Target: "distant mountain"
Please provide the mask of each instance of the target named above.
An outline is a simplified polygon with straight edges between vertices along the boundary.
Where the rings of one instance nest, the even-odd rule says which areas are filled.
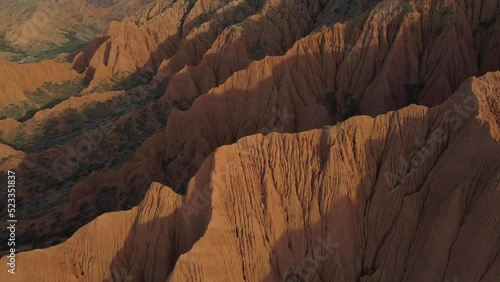
[[[109,0],[94,0],[90,1],[80,0],[46,0],[42,1],[34,0],[2,0],[0,4],[0,52],[0,58],[8,59],[13,61],[30,62],[53,58],[61,53],[70,52],[83,46],[98,33],[102,32],[111,20],[118,20],[134,13],[153,0],[125,0],[121,1]]]

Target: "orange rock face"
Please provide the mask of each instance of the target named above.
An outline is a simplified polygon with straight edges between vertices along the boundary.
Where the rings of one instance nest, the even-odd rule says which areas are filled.
[[[57,62],[47,60],[34,64],[0,63],[0,114],[8,117],[0,121],[0,171],[15,170],[19,176],[18,251],[18,273],[14,278],[3,271],[9,258],[0,259],[0,281],[91,281],[421,281],[495,281],[499,279],[498,242],[499,227],[500,53],[499,0],[461,1],[426,0],[422,1],[239,0],[76,1],[63,5],[70,11],[92,7],[92,17],[82,12],[81,19],[99,26],[113,18],[128,17],[112,22],[85,47],[57,56]],[[65,15],[66,29],[76,29]],[[34,41],[60,40],[43,36]],[[126,4],[140,2],[142,10]],[[22,115],[11,105],[22,105]]]
[[[500,201],[500,123],[498,117],[500,86],[500,72],[467,80],[452,97],[440,106],[430,109],[415,105],[374,118],[364,116],[356,117],[336,126],[294,134],[256,135],[241,139],[235,144],[222,147],[204,161],[200,169],[191,180],[185,197],[179,196],[161,184],[152,184],[142,203],[132,210],[102,215],[81,229],[67,241],[55,247],[18,254],[18,261],[21,266],[14,279],[1,271],[0,277],[9,281],[27,281],[35,275],[41,281],[143,281],[295,281],[300,278],[306,281],[438,281],[495,281],[500,270],[498,238],[500,231],[500,213],[496,212]],[[4,268],[7,260],[3,258],[0,262]]]
[[[245,24],[236,24],[221,33],[199,61],[199,51],[187,47],[192,38],[188,35],[178,52],[159,66],[158,77],[169,82],[161,102],[185,105],[183,102],[207,93],[210,97],[198,99],[187,112],[172,112],[162,137],[156,137],[145,143],[144,148],[138,152],[134,170],[142,166],[143,160],[147,160],[151,178],[158,181],[166,182],[177,189],[191,177],[205,157],[219,146],[232,143],[242,137],[259,132],[275,131],[294,132],[315,128],[342,120],[354,114],[365,114],[373,116],[414,103],[430,106],[438,105],[447,99],[466,77],[498,69],[500,62],[496,60],[499,44],[492,48],[490,35],[498,33],[498,25],[482,26],[479,22],[476,7],[463,7],[450,3],[435,11],[422,2],[402,4],[394,2],[380,4],[345,23],[338,23],[330,27],[317,28],[316,33],[304,37],[293,44],[280,44],[279,37],[262,35],[260,30],[279,29],[290,26],[286,12],[276,12],[280,4],[269,2],[260,13],[250,16]],[[89,181],[75,188],[79,190],[113,177],[115,184],[125,180],[132,165],[116,173],[111,173],[99,178],[99,174],[93,175]],[[257,38],[267,48],[261,48],[264,54],[281,55],[281,45],[291,48],[282,56],[270,56],[255,62],[249,49],[255,47],[252,38]],[[314,15],[314,8],[310,13],[325,21],[328,11],[335,11],[335,5],[326,5],[325,11]],[[303,10],[299,4],[290,4],[291,9]],[[276,117],[276,113],[288,119],[284,122]],[[446,20],[433,22],[441,14]],[[158,144],[153,152],[149,149],[152,143]],[[483,15],[491,20],[493,15]],[[268,18],[276,19],[270,24]],[[186,162],[191,169],[186,170]]]

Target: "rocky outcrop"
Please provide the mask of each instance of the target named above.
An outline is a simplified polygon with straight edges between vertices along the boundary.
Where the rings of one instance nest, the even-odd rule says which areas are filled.
[[[132,190],[140,196],[136,197],[120,197],[119,203],[129,202],[131,198],[138,199],[142,194],[149,183],[157,177],[149,174],[163,173],[160,166],[164,159],[162,134],[152,138],[144,146],[148,153],[160,152],[154,160],[138,161],[127,165],[117,173],[108,170],[119,163],[129,159],[126,151],[130,148],[129,136],[135,136],[133,123],[142,123],[145,115],[150,116],[148,110],[132,111],[130,115],[113,122],[107,122],[106,128],[119,128],[108,130],[98,138],[99,146],[92,146],[94,156],[99,156],[89,161],[85,152],[78,167],[70,168],[64,167],[64,184],[60,183],[61,170],[53,168],[55,162],[74,164],[67,149],[82,146],[88,139],[87,132],[76,135],[71,125],[80,126],[81,122],[75,119],[76,114],[71,115],[69,119],[65,116],[64,107],[69,103],[63,102],[57,106],[39,113],[21,124],[11,124],[10,120],[2,121],[12,126],[2,136],[8,144],[16,145],[15,138],[25,136],[30,140],[47,140],[36,143],[42,146],[32,145],[23,149],[31,153],[24,158],[29,167],[17,166],[18,170],[35,177],[25,178],[27,187],[38,187],[45,186],[57,189],[62,185],[72,185],[68,178],[74,181],[87,179],[84,185],[85,189],[72,189],[69,199],[85,200],[96,199],[90,193],[101,191],[97,187],[103,185],[118,187],[120,194],[128,195]],[[144,48],[137,48],[136,40],[141,40],[142,36],[156,42],[162,40],[162,36],[151,35],[155,32],[167,33],[175,29],[156,25],[175,15],[176,8],[181,9],[181,0],[173,6],[167,1],[159,1],[135,16],[118,23],[113,23],[114,28],[122,25],[123,29],[111,28],[105,35],[96,37],[94,41],[76,55],[73,67],[80,73],[85,73],[85,78],[92,81],[90,89],[102,82],[99,77],[105,80],[115,74],[138,68],[144,62],[135,52],[148,52],[159,46],[152,43]],[[243,21],[246,17],[258,12],[264,3],[260,2],[250,3],[243,1],[229,5],[213,5],[200,1],[195,3],[191,10],[179,13],[186,17],[181,33],[185,39],[175,54],[166,64],[171,67],[174,61],[182,62],[182,54],[189,59],[189,64],[198,64],[202,59],[204,54],[227,26]],[[277,30],[281,28],[288,30],[280,35],[281,40],[273,38],[273,47],[267,46],[263,52],[264,55],[270,50],[279,50],[283,51],[293,43],[290,38],[299,39],[313,24],[312,19],[301,25],[301,31],[294,31],[287,26],[297,20],[296,13],[310,19],[319,12],[319,7],[304,9],[304,3],[296,2],[290,3],[290,11],[280,9],[283,3],[269,1],[265,8],[265,14],[258,14],[256,18],[257,22],[241,29],[246,38],[252,34],[258,37],[246,41],[250,42],[261,37],[271,38],[264,32],[266,28]],[[38,226],[37,222],[52,222],[52,219],[42,220],[36,216],[40,212],[44,212],[46,208],[39,208],[38,205],[53,207],[52,202],[63,202],[57,206],[58,211],[46,215],[51,218],[56,214],[64,214],[68,217],[78,216],[80,202],[76,203],[54,198],[49,200],[35,188],[23,196],[29,198],[37,211],[33,213],[29,208],[26,214],[33,216],[34,226]],[[156,111],[159,118],[147,119],[147,127],[141,124],[139,129],[156,128],[156,132],[166,124],[161,117],[171,105],[163,103],[146,107]],[[100,173],[86,175],[91,170],[109,171],[114,176],[110,176],[103,182]],[[97,132],[101,129],[103,121],[97,120],[89,120],[84,116],[85,128],[91,127],[92,123],[100,124],[99,128],[94,128]],[[204,23],[193,23],[193,14],[203,14],[208,21]],[[247,65],[249,61],[237,63],[237,68],[226,69],[225,76]],[[124,50],[131,53],[132,60],[128,60],[126,55],[116,56],[115,51]],[[230,51],[238,41],[230,41],[220,52]],[[142,163],[141,169],[151,168],[151,172],[143,173],[135,170],[136,166]],[[110,115],[115,115],[116,103],[110,103]],[[277,26],[273,26],[267,17],[271,15],[276,18]],[[135,190],[128,187],[130,183],[142,188]],[[104,98],[101,94],[90,94],[86,96]],[[67,102],[94,99],[89,97],[89,99],[68,99]],[[221,46],[218,42],[212,52],[216,52]],[[113,63],[105,65],[107,55]],[[46,144],[57,144],[47,150]],[[157,60],[148,66],[154,69]],[[103,46],[111,46],[108,53]],[[165,79],[158,79],[159,83],[164,83]],[[130,110],[127,104],[125,114]],[[34,147],[45,149],[43,151],[35,149]],[[58,193],[62,198],[67,195]],[[201,48],[199,42],[205,42]],[[194,173],[190,167],[188,173]],[[54,131],[61,132],[54,136]],[[198,158],[198,165],[203,160]],[[129,118],[129,122],[125,122],[125,118]],[[2,169],[10,168],[3,165]],[[261,27],[259,22],[265,22]],[[88,189],[89,185],[96,187]],[[20,228],[19,233],[25,233]],[[32,230],[25,232],[36,233]],[[244,47],[250,45],[245,42]],[[66,137],[73,137],[66,141]],[[17,144],[16,148],[23,148]],[[32,168],[36,164],[39,168]],[[25,226],[32,226],[31,222]],[[142,97],[148,95],[138,94]],[[65,124],[68,119],[70,124]],[[187,175],[182,179],[187,180]],[[45,179],[41,184],[40,179]],[[64,229],[69,226],[64,224]],[[112,46],[124,46],[116,48]],[[132,62],[129,66],[126,62]],[[98,182],[94,183],[95,178]]]
[[[95,51],[94,63],[89,66],[87,73],[95,85],[110,77],[124,73],[142,73],[157,70],[156,79],[161,82],[171,82],[168,101],[178,98],[186,98],[205,93],[209,89],[222,83],[235,72],[246,67],[254,60],[259,60],[268,55],[281,55],[297,41],[318,26],[352,18],[374,6],[377,1],[360,1],[358,6],[348,11],[340,8],[331,1],[324,3],[313,1],[306,3],[302,1],[290,1],[286,2],[268,0],[251,1],[158,1],[135,15],[118,23],[113,23],[103,35],[107,38],[106,45]],[[176,90],[182,85],[186,72],[193,77],[196,85],[196,93],[187,92],[184,96],[178,94]],[[118,65],[106,63],[108,56],[112,58],[119,55],[123,57]],[[126,48],[137,44],[140,48]],[[142,54],[131,54],[141,49]],[[81,67],[78,61],[75,67]],[[142,42],[148,42],[144,47]],[[126,42],[122,38],[128,38]]]
[[[90,85],[85,96],[66,100],[22,123],[7,119],[0,122],[10,137],[6,143],[30,153],[24,159],[6,162],[0,169],[9,169],[12,163],[25,176],[27,190],[22,199],[28,199],[32,205],[24,211],[26,225],[19,228],[19,234],[36,234],[37,239],[63,232],[65,238],[84,223],[105,211],[128,208],[137,203],[152,181],[163,183],[183,194],[187,184],[207,157],[219,147],[257,133],[305,131],[342,121],[354,115],[365,114],[373,117],[415,103],[434,107],[446,100],[466,78],[499,68],[497,36],[496,1],[423,1],[397,2],[355,1],[351,5],[344,1],[231,1],[175,1],[163,0],[152,3],[136,14],[119,22],[113,22],[105,32],[80,51],[74,53],[73,67]],[[110,82],[148,84],[151,76],[156,76],[150,85],[143,85],[145,91],[127,91],[111,94],[112,87],[102,95],[94,88]],[[70,102],[83,107],[89,115],[77,119],[71,110],[69,118],[54,126]],[[125,95],[148,98],[141,101],[141,108],[133,103],[114,112],[113,107]],[[99,144],[86,151],[89,132],[99,131],[103,125],[112,125],[96,138]],[[59,171],[50,166],[56,161],[73,164],[62,183]],[[26,134],[38,144],[14,146],[12,139]],[[84,151],[77,162],[72,150],[77,147]],[[89,106],[94,102],[99,106],[98,111]],[[80,114],[84,110],[69,106]],[[32,224],[33,229],[21,229]],[[140,80],[145,72],[148,79]],[[179,109],[169,113],[173,106]]]
[[[172,54],[179,40],[177,34],[179,26],[187,1],[180,1],[173,3],[171,0],[169,6],[165,7],[163,13],[155,15],[147,20],[147,24],[141,24],[140,18],[111,23],[106,30],[103,35],[106,40],[97,48],[89,61],[86,71],[87,77],[92,80],[90,87],[96,86],[104,80],[121,75],[128,75],[134,72],[145,72],[154,73],[156,69],[164,58]],[[82,68],[77,63],[76,68]],[[77,57],[77,61],[82,60]]]
[[[444,102],[466,77],[489,70],[498,70],[500,63],[483,63],[475,58],[494,58],[498,50],[486,48],[490,43],[474,45],[474,30],[492,34],[498,29],[497,24],[484,29],[470,13],[454,3],[445,4],[437,11],[420,2],[410,3],[388,2],[379,4],[372,10],[345,23],[338,23],[300,40],[282,57],[267,57],[234,74],[218,87],[214,88],[207,82],[212,75],[205,71],[195,74],[188,69],[179,72],[169,84],[165,98],[170,101],[175,101],[182,97],[190,98],[208,90],[209,98],[196,100],[191,109],[183,113],[174,112],[167,125],[164,136],[170,140],[165,150],[168,162],[166,181],[177,181],[186,172],[185,163],[191,163],[195,172],[201,160],[218,146],[236,141],[240,137],[261,131],[280,131],[295,132],[341,120],[356,114],[367,114],[373,116],[403,107],[412,103],[434,106]],[[290,119],[285,123],[271,114],[273,110]],[[432,23],[438,15],[444,14],[447,21]],[[492,15],[484,15],[491,20],[496,20]],[[201,69],[202,63],[194,69]],[[227,57],[229,52],[221,52]],[[200,86],[206,83],[210,86]]]
[[[170,102],[196,97],[208,89],[207,96],[196,99],[191,108],[184,112],[174,111],[170,117],[164,133],[152,138],[139,149],[133,162],[116,173],[109,173],[102,177],[96,173],[85,183],[75,186],[76,190],[85,189],[112,177],[115,183],[127,183],[126,176],[133,170],[139,170],[144,159],[148,160],[148,173],[151,179],[166,182],[177,190],[182,191],[182,186],[194,173],[204,159],[219,146],[232,143],[244,136],[268,131],[296,132],[319,127],[339,121],[356,114],[367,114],[372,116],[400,108],[413,102],[433,107],[445,101],[466,77],[490,68],[497,69],[500,65],[484,65],[475,59],[497,52],[491,49],[484,54],[483,49],[475,47],[473,29],[492,33],[497,26],[490,26],[487,31],[479,27],[471,13],[455,3],[448,3],[437,11],[431,9],[423,3],[410,3],[389,2],[379,4],[372,10],[347,22],[319,29],[317,33],[302,38],[283,56],[267,57],[260,61],[255,61],[239,72],[235,66],[232,71],[221,71],[220,65],[246,61],[235,58],[246,58],[244,44],[237,45],[238,40],[228,36],[230,29],[226,29],[197,66],[185,68],[174,75],[169,83],[164,100]],[[449,21],[427,25],[429,21],[443,12]],[[241,34],[257,30],[256,26],[234,33],[235,38],[245,38]],[[225,49],[223,42],[229,42],[231,48]],[[223,82],[217,87],[216,81],[220,78]],[[449,32],[435,32],[448,28]],[[211,69],[217,69],[217,75]]]
[[[153,184],[141,205],[129,211],[105,214],[82,228],[66,242],[48,249],[18,254],[19,274],[8,278],[14,281],[27,281],[35,275],[41,281],[158,281],[299,281],[346,281],[495,281],[500,270],[498,238],[500,231],[500,214],[496,212],[500,199],[500,131],[499,110],[500,76],[498,72],[467,80],[451,98],[441,105],[430,109],[415,105],[374,118],[366,116],[355,117],[337,125],[296,134],[255,135],[241,139],[235,144],[222,147],[205,160],[188,187],[186,196],[181,197],[159,184]],[[6,271],[1,271],[0,278],[6,278]],[[0,262],[3,268],[7,261],[4,257]]]

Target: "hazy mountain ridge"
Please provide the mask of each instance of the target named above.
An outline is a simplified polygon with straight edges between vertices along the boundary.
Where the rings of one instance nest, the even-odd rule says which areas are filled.
[[[99,0],[95,1],[77,0],[72,1],[64,0],[32,1],[34,0],[14,1],[6,0],[1,2],[0,16],[2,20],[0,24],[0,52],[4,52],[4,56],[13,61],[30,62],[53,58],[60,53],[71,52],[83,46],[97,34],[102,32],[111,20],[119,20],[136,12],[152,1],[134,0],[117,1]]]

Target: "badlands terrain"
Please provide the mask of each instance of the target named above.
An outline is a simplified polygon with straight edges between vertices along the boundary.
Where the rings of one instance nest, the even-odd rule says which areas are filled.
[[[438,281],[500,281],[500,0],[383,0],[287,0],[25,1],[0,1],[0,168],[3,184],[9,169],[17,174],[16,245],[16,275],[8,273],[7,243],[1,245],[0,281]],[[26,34],[27,26],[36,29],[43,13],[44,28]],[[10,236],[4,228],[0,234],[3,243]]]

